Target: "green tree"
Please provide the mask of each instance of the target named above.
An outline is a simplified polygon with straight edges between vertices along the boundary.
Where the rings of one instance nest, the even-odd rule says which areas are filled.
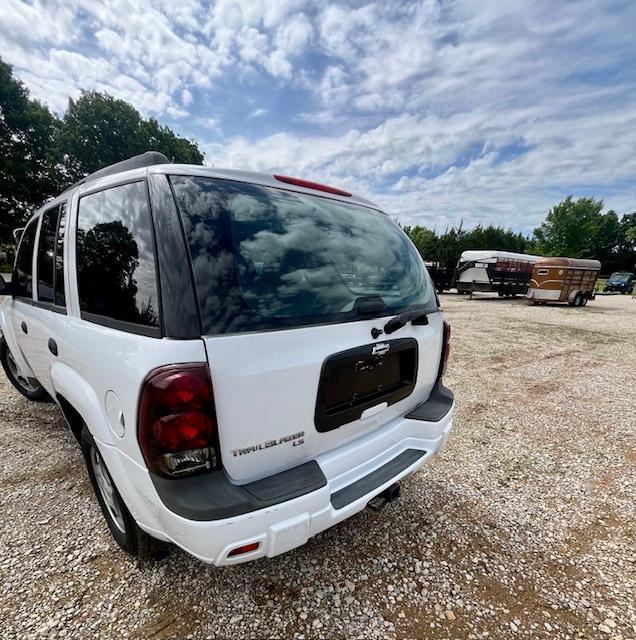
[[[100,92],[86,92],[78,100],[70,100],[62,121],[57,139],[56,152],[63,161],[67,181],[72,182],[103,167],[150,150],[162,152],[172,161],[202,165],[203,155],[194,142],[177,136],[168,128],[161,125],[154,119],[144,120],[133,106],[124,101]]]
[[[407,234],[421,255],[426,260],[436,260],[438,249],[437,245],[438,239],[434,231],[422,226],[418,225],[414,227],[406,226],[405,225],[404,230]]]
[[[161,151],[165,155],[173,162],[188,164],[202,164],[204,159],[203,155],[195,142],[178,136],[169,128],[160,124],[155,119],[151,119],[141,121],[141,134],[142,144],[146,146],[142,151],[153,150]]]
[[[13,78],[12,67],[0,60],[0,242],[12,242],[12,230],[25,222],[31,210],[56,193],[60,186],[60,175],[51,153],[54,138],[59,122],[43,104],[29,98],[28,92],[21,82]]]
[[[611,210],[606,213],[599,215],[595,229],[591,239],[591,248],[590,255],[601,262],[604,273],[608,273],[622,268],[622,262],[620,249],[624,239],[624,233],[619,220],[618,216],[615,211]]]
[[[539,250],[546,255],[559,255],[576,258],[593,257],[594,245],[594,238],[601,224],[601,212],[603,208],[603,202],[594,198],[580,198],[575,200],[569,195],[566,199],[551,209],[545,220],[534,232]]]
[[[620,260],[620,269],[625,270],[632,271],[636,270],[636,212],[632,212],[622,216],[620,224],[621,230],[621,240],[618,251]]]

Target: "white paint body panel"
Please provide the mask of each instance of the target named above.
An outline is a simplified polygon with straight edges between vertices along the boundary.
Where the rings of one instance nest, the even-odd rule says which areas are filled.
[[[441,313],[429,314],[429,324],[416,326],[410,324],[385,339],[413,337],[417,339],[419,348],[418,376],[415,388],[410,396],[382,410],[328,432],[320,433],[314,427],[314,414],[321,371],[324,361],[332,354],[372,342],[370,335],[371,327],[382,327],[387,318],[269,332],[210,337],[205,339],[210,365],[224,466],[232,479],[239,484],[253,481],[303,463],[383,426],[427,399],[435,382],[441,352],[443,331]],[[236,450],[283,437],[298,432],[304,432],[304,443],[296,447],[289,442],[244,455],[233,455]]]
[[[552,301],[559,300],[561,294],[561,290],[540,289],[531,287],[527,292],[526,297],[530,299],[543,300]]]
[[[80,318],[75,261],[78,195],[130,178],[165,172],[212,176],[250,182],[313,194],[312,190],[281,183],[266,175],[175,165],[162,165],[111,176],[80,186],[45,205],[68,200],[69,206],[64,254],[67,316],[8,298],[0,306],[0,329],[20,367],[36,376],[54,399],[61,394],[81,415],[94,438],[120,494],[140,527],[158,538],[171,541],[202,560],[216,564],[231,564],[284,552],[302,544],[312,536],[363,509],[370,499],[400,478],[418,469],[445,444],[452,424],[452,410],[438,423],[405,419],[407,413],[428,398],[436,378],[441,353],[443,329],[441,313],[430,313],[428,325],[406,326],[387,339],[413,337],[419,344],[418,378],[412,395],[392,405],[372,407],[358,420],[326,433],[317,433],[313,421],[319,378],[324,360],[333,353],[372,342],[369,330],[383,325],[382,319],[276,331],[181,340],[150,338],[94,324]],[[207,522],[188,520],[173,513],[162,502],[148,473],[137,439],[137,420],[141,386],[150,371],[165,364],[210,362],[223,464],[232,481],[241,485],[316,459],[327,480],[326,486],[307,495],[270,507],[232,518]],[[332,508],[330,494],[362,478],[409,448],[427,451],[425,456],[390,480],[338,511]],[[304,444],[294,447],[286,443],[242,456],[234,456],[232,451],[304,430]],[[229,551],[239,545],[260,540],[258,551],[228,559]],[[48,338],[55,338],[60,353],[54,358],[47,348]],[[330,196],[345,201],[374,206],[363,198]],[[22,338],[20,327],[22,320],[28,323],[30,333]]]
[[[478,267],[472,267],[467,269],[461,273],[458,279],[459,282],[476,283],[490,284],[490,280],[486,268]]]
[[[417,471],[446,445],[452,426],[452,410],[438,423],[411,420],[399,417],[371,433],[316,458],[327,480],[327,485],[309,494],[266,508],[231,518],[207,522],[187,520],[169,511],[161,502],[144,467],[118,451],[115,447],[98,444],[109,469],[119,479],[118,488],[124,496],[134,496],[135,517],[142,528],[160,539],[169,540],[200,560],[217,565],[237,564],[265,556],[271,557],[302,545],[311,537],[364,509],[370,500],[395,482]],[[330,497],[332,493],[364,477],[407,449],[420,449],[427,453],[409,467],[372,491],[338,510],[333,508]],[[238,546],[254,542],[262,543],[256,551],[240,556],[228,557],[229,552]]]

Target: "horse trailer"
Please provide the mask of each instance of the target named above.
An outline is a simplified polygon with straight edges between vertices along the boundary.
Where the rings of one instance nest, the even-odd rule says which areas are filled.
[[[557,257],[541,258],[535,263],[527,295],[533,304],[545,304],[549,302],[567,302],[572,306],[584,306],[587,302],[595,297],[594,290],[601,264],[598,260]]]

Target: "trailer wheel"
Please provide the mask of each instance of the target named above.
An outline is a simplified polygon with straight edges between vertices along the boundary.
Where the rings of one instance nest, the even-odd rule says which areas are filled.
[[[582,295],[581,306],[585,306],[587,304],[588,300],[589,299],[587,295]]]

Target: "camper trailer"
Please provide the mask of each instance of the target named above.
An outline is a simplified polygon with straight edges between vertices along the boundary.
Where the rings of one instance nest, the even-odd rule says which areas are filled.
[[[500,296],[512,296],[526,294],[534,265],[541,258],[537,256],[501,251],[479,250],[470,250],[462,253],[456,267],[453,279],[453,285],[461,295],[476,292],[495,292]]]
[[[527,295],[533,304],[545,304],[549,302],[567,302],[572,306],[584,306],[589,300],[594,298],[594,288],[601,265],[597,260],[556,257],[542,258],[535,263]]]

